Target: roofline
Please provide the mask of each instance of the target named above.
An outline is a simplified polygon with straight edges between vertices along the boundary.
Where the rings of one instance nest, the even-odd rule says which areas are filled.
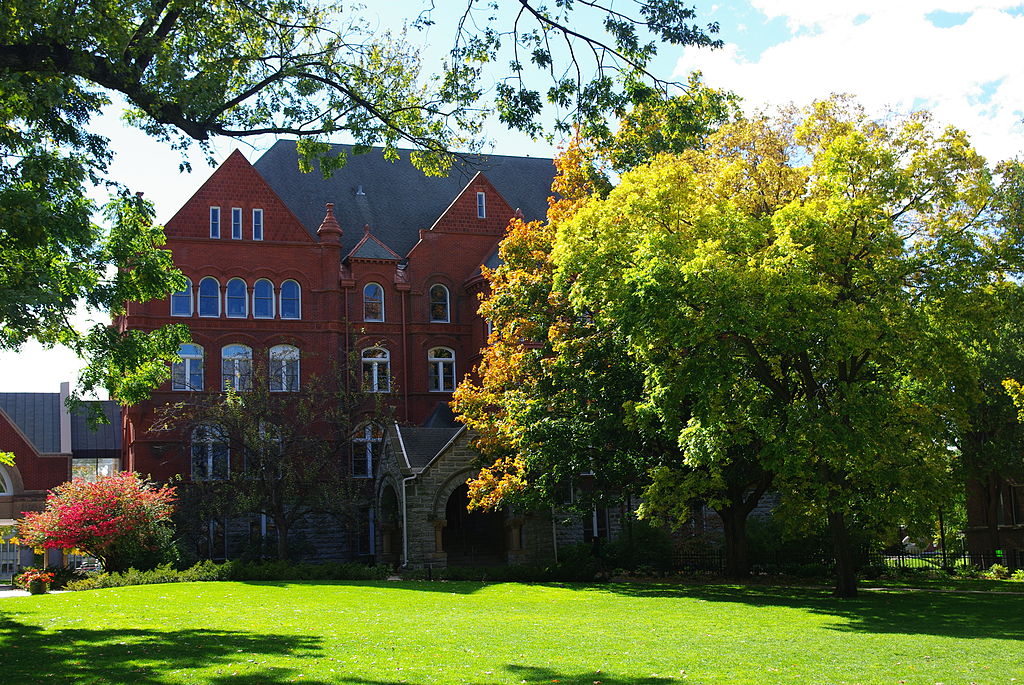
[[[12,427],[17,435],[19,435],[32,450],[37,458],[43,454],[35,444],[23,431],[20,427],[1,406],[0,408],[0,417],[4,418]],[[49,454],[64,454],[62,453],[46,453]],[[53,395],[57,393],[49,393]]]
[[[449,449],[452,445],[467,428],[465,425],[462,425],[449,441],[423,466],[420,472],[421,473],[430,467],[438,458],[442,454]]]
[[[407,470],[413,470],[409,461],[407,454],[406,448],[401,433],[401,428],[396,421],[394,425],[396,430],[396,434],[398,437],[400,446],[402,451],[402,455],[405,461]]]

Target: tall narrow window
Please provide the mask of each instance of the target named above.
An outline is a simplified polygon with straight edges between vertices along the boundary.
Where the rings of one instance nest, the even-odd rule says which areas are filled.
[[[227,438],[218,426],[198,426],[192,431],[191,452],[192,480],[226,480],[229,474],[230,464],[230,452]]]
[[[376,283],[370,283],[365,286],[363,291],[364,299],[363,303],[364,309],[364,321],[377,322],[382,322],[385,320],[384,301],[384,292],[382,287]]]
[[[263,241],[263,209],[252,209],[252,239],[255,241]]]
[[[388,350],[381,348],[369,348],[362,351],[363,388],[368,392],[390,392],[390,356]]]
[[[300,377],[299,372],[300,354],[296,347],[289,345],[279,345],[270,348],[270,363],[269,370],[270,380],[269,389],[273,392],[295,392],[299,390]]]
[[[429,289],[430,322],[442,322],[446,323],[450,321],[450,301],[448,289],[444,285],[436,284]]]
[[[222,390],[232,389],[242,391],[251,390],[252,362],[252,351],[249,347],[238,344],[225,346],[222,350]]]
[[[255,318],[259,318],[266,319],[274,317],[274,286],[269,280],[261,279],[255,282],[253,290],[253,314]]]
[[[232,208],[232,212],[231,217],[232,221],[231,228],[231,235],[232,239],[240,240],[242,237],[242,208]]]
[[[299,284],[291,279],[282,283],[280,294],[280,315],[282,319],[301,319],[301,296]]]
[[[192,288],[192,283],[190,279],[186,279],[186,283],[182,290],[171,294],[171,316],[191,316],[193,311]]]
[[[352,475],[356,478],[371,478],[374,474],[374,469],[379,460],[383,443],[383,428],[377,423],[368,423],[358,429],[352,441]]]
[[[428,350],[428,357],[429,391],[434,392],[453,392],[455,387],[455,352],[449,348],[439,347]]]
[[[203,348],[193,344],[181,344],[178,353],[179,361],[172,364],[172,390],[179,391],[203,391]]]
[[[477,217],[481,219],[486,218],[486,194],[483,192],[477,192],[476,196],[477,198]]]
[[[207,277],[200,282],[199,291],[199,316],[204,317],[216,317],[220,316],[220,292],[219,283],[215,278]]]
[[[215,239],[220,238],[220,207],[210,207],[210,219],[209,224],[210,238]]]
[[[235,318],[247,318],[247,305],[248,295],[246,283],[240,279],[236,278],[230,280],[227,285],[226,292],[226,313],[228,317]]]

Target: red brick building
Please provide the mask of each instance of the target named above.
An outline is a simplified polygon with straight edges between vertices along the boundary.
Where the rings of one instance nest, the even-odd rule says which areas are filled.
[[[349,156],[346,166],[326,179],[319,173],[300,174],[295,142],[281,140],[252,165],[236,150],[166,224],[167,245],[190,284],[167,300],[130,304],[122,323],[128,328],[151,330],[168,323],[186,323],[194,343],[183,347],[171,381],[154,394],[152,401],[128,408],[123,415],[123,467],[164,480],[178,474],[197,479],[218,478],[231,467],[230,458],[193,434],[191,448],[167,449],[166,438],[149,430],[157,406],[181,400],[185,392],[220,392],[226,385],[243,386],[254,364],[270,369],[271,390],[288,391],[314,374],[323,376],[341,359],[357,357],[366,387],[393,406],[396,420],[407,426],[451,427],[447,406],[456,383],[471,371],[486,340],[486,323],[477,315],[478,295],[484,286],[479,267],[497,262],[496,249],[510,219],[519,213],[528,220],[544,218],[554,168],[550,159],[488,156],[457,164],[446,178],[427,177],[412,166],[405,151],[396,162],[385,160],[380,150]],[[353,478],[380,479],[380,462],[371,446],[358,441],[348,468]],[[383,442],[382,433],[367,433],[366,440]]]

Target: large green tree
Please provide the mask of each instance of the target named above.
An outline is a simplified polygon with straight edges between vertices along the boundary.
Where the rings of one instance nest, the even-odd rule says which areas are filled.
[[[451,47],[440,64],[421,71],[420,57],[402,35],[378,31],[359,7],[308,0],[89,0],[10,0],[0,15],[0,205],[5,209],[0,228],[0,308],[5,313],[0,348],[15,349],[27,339],[67,344],[93,357],[92,379],[103,379],[120,402],[136,401],[141,385],[128,390],[98,368],[119,355],[114,346],[131,347],[117,331],[97,332],[89,342],[67,322],[78,303],[113,309],[124,294],[156,296],[172,289],[171,278],[142,294],[92,286],[123,266],[115,249],[103,261],[103,233],[90,220],[96,209],[85,194],[89,184],[110,182],[105,173],[112,154],[106,139],[90,131],[89,123],[108,103],[124,103],[126,118],[146,132],[177,147],[219,136],[242,138],[271,134],[301,136],[305,163],[326,152],[326,138],[342,133],[355,142],[357,152],[378,143],[392,156],[400,143],[414,147],[413,161],[427,172],[443,173],[456,150],[474,149],[490,95],[499,118],[507,126],[537,134],[545,102],[556,108],[556,125],[563,128],[573,119],[596,131],[605,131],[603,116],[669,87],[649,72],[658,43],[714,45],[716,26],[698,27],[691,9],[673,0],[643,0],[631,14],[596,3],[557,3],[549,9],[529,2],[495,3],[467,0],[451,34]],[[165,333],[144,345],[157,356],[174,354],[174,337]],[[427,29],[435,22],[433,3],[409,20],[408,31]],[[602,26],[590,36],[576,29],[590,13]],[[154,250],[141,252],[135,243],[135,266],[160,259]],[[324,172],[345,162],[343,157],[320,158]],[[544,90],[531,72],[550,79]],[[87,260],[65,273],[83,253]]]
[[[775,475],[790,510],[828,525],[837,565],[836,596],[852,596],[856,591],[852,535],[920,515],[951,483],[950,425],[966,422],[966,400],[958,389],[974,383],[972,368],[954,329],[975,314],[962,293],[978,293],[989,284],[993,269],[986,244],[1000,226],[989,205],[993,192],[990,171],[960,130],[938,129],[924,113],[878,123],[847,99],[834,98],[774,119],[761,116],[721,128],[704,150],[662,157],[625,175],[606,200],[588,204],[560,229],[555,245],[556,283],[567,288],[574,306],[594,313],[596,322],[615,321],[644,370],[648,399],[643,409],[680,426],[680,444],[692,443],[695,433],[721,434],[737,421],[762,444],[760,462]],[[679,421],[680,406],[689,408],[689,421]],[[710,449],[706,456],[728,455],[728,449]]]

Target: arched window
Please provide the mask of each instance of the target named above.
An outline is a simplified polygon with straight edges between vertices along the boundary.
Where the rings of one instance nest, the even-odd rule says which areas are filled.
[[[14,494],[14,487],[9,473],[6,467],[0,465],[0,495],[9,496]]]
[[[352,442],[352,476],[356,478],[373,478],[375,465],[379,462],[383,444],[384,431],[381,425],[374,423],[366,423],[357,430]]]
[[[173,363],[172,368],[172,390],[179,391],[203,391],[203,364],[204,352],[202,347],[194,344],[181,344],[178,353],[180,361]]]
[[[280,293],[280,315],[282,319],[301,319],[301,298],[300,287],[298,283],[292,280],[288,280],[282,283]]]
[[[441,284],[436,284],[430,287],[429,294],[430,322],[450,322],[450,301],[448,288]]]
[[[300,356],[298,348],[290,345],[280,345],[270,348],[269,383],[269,389],[273,392],[295,392],[299,390],[300,378]]]
[[[255,282],[253,290],[253,312],[254,318],[268,319],[274,317],[274,285],[268,280],[264,279],[260,279]]]
[[[232,389],[242,391],[251,390],[252,362],[252,350],[247,346],[235,344],[222,347],[222,390]]]
[[[455,352],[448,348],[439,347],[428,350],[428,361],[429,391],[434,392],[453,392],[455,388]]]
[[[369,283],[364,287],[363,292],[364,321],[381,322],[385,321],[384,298],[384,292],[382,287],[376,283]]]
[[[186,283],[182,290],[171,294],[171,316],[191,316],[193,312],[192,287],[192,283],[190,279],[186,279]]]
[[[220,427],[203,425],[195,428],[192,433],[191,440],[191,468],[193,480],[223,480],[228,478],[230,467],[230,453],[228,441],[226,436]]]
[[[246,318],[248,313],[247,308],[248,301],[247,286],[243,279],[235,278],[228,281],[226,292],[226,313],[229,318]]]
[[[364,349],[362,355],[363,389],[368,392],[390,392],[390,356],[388,350],[377,347]]]
[[[207,277],[200,282],[199,291],[199,316],[204,317],[220,317],[220,292],[219,283],[215,278]]]

